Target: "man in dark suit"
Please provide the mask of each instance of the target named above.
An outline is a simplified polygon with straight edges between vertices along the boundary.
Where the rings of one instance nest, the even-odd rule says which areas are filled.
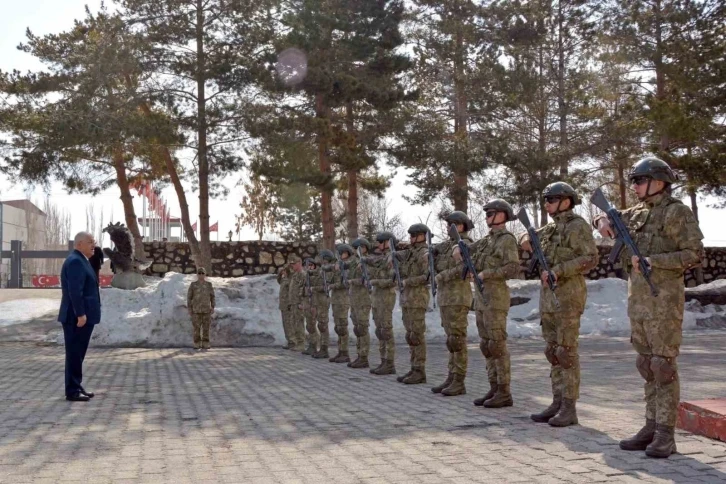
[[[65,363],[65,387],[66,399],[70,401],[87,401],[95,395],[91,392],[85,391],[82,385],[82,366],[95,324],[100,323],[101,309],[99,285],[89,259],[94,254],[95,240],[91,233],[81,232],[74,238],[74,250],[65,261],[62,267],[61,274],[62,297],[58,320],[63,326],[66,356]]]

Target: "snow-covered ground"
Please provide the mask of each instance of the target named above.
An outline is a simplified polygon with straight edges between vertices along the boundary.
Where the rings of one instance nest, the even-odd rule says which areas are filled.
[[[31,298],[33,299],[21,299],[8,301],[0,303],[0,327],[26,323],[52,312],[58,313],[59,305],[59,299]]]
[[[102,290],[102,323],[94,330],[93,341],[95,345],[191,346],[191,321],[186,309],[186,293],[189,285],[196,277],[170,273],[163,279],[150,279],[147,287],[131,291],[110,288]],[[278,304],[278,285],[273,274],[229,279],[210,278],[216,289],[216,312],[213,318],[211,333],[212,344],[217,346],[266,345],[285,344]],[[626,308],[627,282],[617,279],[588,281],[588,303],[581,322],[581,335],[624,335],[630,331]],[[528,337],[540,335],[538,307],[539,285],[537,281],[516,281],[510,281],[511,295],[531,299],[526,303],[512,307],[509,314],[508,331],[510,337]],[[696,328],[696,319],[726,314],[726,307],[688,304],[683,327],[687,330]],[[443,339],[444,335],[438,309],[427,312],[427,340]],[[400,309],[397,305],[394,311],[394,328],[398,340],[403,341],[403,328]],[[477,337],[474,312],[469,313],[469,337],[473,342]],[[336,340],[331,323],[330,329],[331,339]],[[371,322],[371,335],[374,328]]]

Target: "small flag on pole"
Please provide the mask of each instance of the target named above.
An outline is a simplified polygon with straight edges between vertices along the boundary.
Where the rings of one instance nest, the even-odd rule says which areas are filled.
[[[211,226],[210,227],[209,231],[212,232],[218,232],[218,222],[217,222]]]

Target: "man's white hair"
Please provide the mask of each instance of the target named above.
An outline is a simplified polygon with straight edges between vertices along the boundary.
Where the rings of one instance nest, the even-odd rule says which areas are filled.
[[[82,242],[86,240],[91,240],[93,239],[93,235],[91,233],[84,231],[77,233],[75,237],[74,238],[74,246],[77,246],[76,247]]]

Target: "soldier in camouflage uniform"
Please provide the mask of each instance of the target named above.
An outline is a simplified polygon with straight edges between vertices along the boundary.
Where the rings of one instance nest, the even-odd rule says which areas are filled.
[[[350,362],[348,347],[349,343],[348,316],[350,307],[349,294],[349,284],[347,280],[344,280],[344,270],[347,274],[347,269],[341,269],[337,261],[328,269],[332,270],[332,277],[330,282],[331,294],[331,300],[335,327],[335,331],[338,336],[338,351],[337,355],[329,359],[330,362],[339,363],[346,363]],[[354,251],[350,245],[346,244],[337,244],[336,250],[344,264],[352,256]]]
[[[390,244],[396,244],[395,236],[389,232],[380,232],[376,237],[378,257],[368,259],[371,281],[373,287],[372,298],[373,317],[376,328],[375,333],[379,341],[379,350],[381,361],[378,367],[371,369],[370,373],[377,375],[384,375],[395,374],[395,343],[393,329],[392,315],[396,299],[396,294],[393,280],[394,274],[389,257]]]
[[[519,272],[519,255],[516,237],[506,229],[506,222],[516,219],[511,205],[504,200],[494,199],[484,206],[489,233],[482,239],[474,243],[470,249],[474,265],[484,286],[484,296],[476,289],[474,299],[477,327],[480,338],[480,349],[485,358],[490,390],[484,397],[474,400],[475,405],[490,408],[499,408],[514,405],[510,390],[510,356],[507,346],[507,316],[510,305],[510,295],[506,280],[516,277]]]
[[[441,384],[432,388],[432,392],[448,396],[462,395],[466,393],[465,382],[468,361],[467,338],[468,315],[472,302],[472,292],[470,280],[461,278],[463,264],[454,257],[454,249],[458,246],[454,240],[450,239],[437,245],[436,250],[437,254],[435,264],[437,274],[438,292],[437,296],[443,327],[447,337],[446,343],[449,354],[447,379]],[[475,226],[467,215],[460,211],[454,211],[445,218],[448,225],[454,224],[462,240],[469,244],[474,243],[467,233]]]
[[[652,295],[649,286],[640,271],[638,258],[627,250],[623,250],[623,266],[629,271],[628,312],[631,323],[631,341],[637,353],[636,367],[645,381],[646,424],[634,437],[619,442],[622,450],[644,450],[647,456],[665,458],[676,451],[674,432],[680,393],[680,385],[676,360],[682,339],[682,322],[684,310],[684,271],[700,263],[703,249],[703,236],[693,212],[679,200],[671,196],[670,187],[677,179],[668,165],[660,159],[649,157],[636,162],[629,174],[629,180],[641,203],[622,212],[622,218],[641,253],[652,269],[651,280],[660,293],[657,297]],[[607,217],[597,217],[594,223],[603,235],[613,237],[614,233]]]
[[[304,268],[303,272],[305,280],[303,303],[303,314],[305,319],[306,337],[306,347],[302,354],[311,356],[317,352],[320,339],[320,335],[316,323],[316,312],[313,292],[313,283],[315,278],[318,273],[318,267],[316,261],[311,258],[306,258],[304,262]]]
[[[305,348],[305,328],[303,299],[305,299],[305,274],[302,268],[302,261],[297,255],[293,254],[288,258],[291,265],[291,278],[289,288],[289,299],[290,315],[289,324],[291,336],[293,344],[292,350],[304,352]]]
[[[187,307],[191,317],[193,326],[193,341],[195,349],[210,349],[209,331],[211,323],[211,316],[214,312],[215,306],[215,294],[212,284],[206,280],[206,270],[201,267],[197,269],[198,280],[191,283],[188,291],[187,300]]]
[[[426,373],[425,369],[426,357],[426,341],[425,336],[426,328],[425,315],[430,300],[429,287],[430,279],[428,261],[428,248],[426,242],[426,234],[431,230],[424,224],[418,223],[409,227],[408,232],[410,236],[410,246],[408,250],[397,253],[401,262],[401,268],[404,290],[400,303],[402,308],[402,318],[406,333],[405,338],[410,350],[410,371],[398,377],[397,381],[407,384],[415,384],[426,383]]]
[[[328,347],[329,349],[329,320],[330,296],[325,286],[325,281],[332,279],[332,272],[325,272],[325,280],[323,274],[325,267],[331,269],[329,265],[335,261],[335,257],[331,250],[324,249],[319,254],[320,269],[311,274],[311,284],[313,288],[313,296],[314,316],[317,322],[317,328],[320,334],[320,349],[311,356],[318,359],[329,358]]]
[[[348,268],[348,274],[350,285],[350,314],[356,338],[357,359],[347,365],[352,368],[369,368],[368,358],[370,346],[370,336],[369,332],[371,307],[371,297],[363,277],[363,269],[357,254],[359,247],[361,252],[361,256],[366,257],[370,249],[370,243],[364,238],[357,238],[352,243],[352,247],[357,252],[355,256],[349,259]]]
[[[291,349],[294,345],[293,338],[290,331],[290,317],[289,294],[289,288],[291,277],[290,267],[286,265],[278,270],[277,281],[280,286],[279,291],[279,305],[285,338],[286,338],[286,344],[282,349]]]
[[[537,230],[543,250],[551,272],[557,282],[556,296],[561,306],[557,308],[551,291],[546,282],[549,274],[541,272],[540,313],[543,337],[546,342],[545,356],[551,365],[551,375],[553,403],[541,413],[530,415],[535,422],[548,422],[551,426],[562,427],[578,423],[576,411],[576,401],[579,397],[580,371],[578,348],[580,319],[585,307],[587,292],[584,275],[598,263],[598,253],[590,224],[572,211],[581,201],[571,186],[562,181],[548,185],[543,192],[544,205],[553,222]],[[532,251],[529,237],[526,233],[522,239],[523,250]]]

